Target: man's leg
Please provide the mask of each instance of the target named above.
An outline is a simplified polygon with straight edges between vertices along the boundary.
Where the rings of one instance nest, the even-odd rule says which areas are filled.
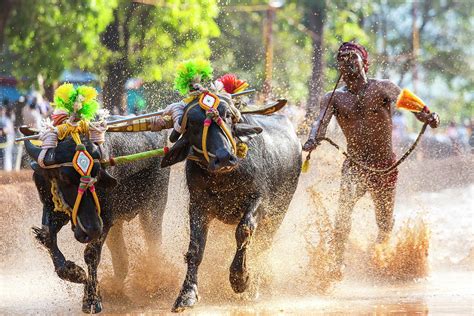
[[[347,163],[345,163],[342,170],[342,174],[339,199],[339,206],[336,214],[334,232],[331,248],[332,247],[334,254],[335,263],[333,271],[339,278],[342,277],[340,269],[343,263],[346,244],[351,228],[351,217],[353,209],[357,200],[365,194],[366,188],[364,184],[360,182],[352,170],[350,170]]]
[[[377,243],[382,243],[388,241],[393,228],[394,221],[393,216],[394,205],[395,199],[395,187],[387,187],[375,190],[371,190],[371,195],[375,205],[375,211],[376,221],[379,231],[377,239]]]

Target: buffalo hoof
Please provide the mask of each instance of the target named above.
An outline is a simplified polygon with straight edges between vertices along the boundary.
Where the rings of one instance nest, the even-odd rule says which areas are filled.
[[[229,279],[232,288],[235,293],[242,293],[248,288],[249,284],[249,274],[247,271],[243,270],[235,270],[231,269]]]
[[[57,269],[56,272],[61,279],[71,282],[85,284],[87,280],[87,275],[85,271],[80,267],[75,264],[74,262],[70,261],[66,261],[65,265]]]
[[[45,229],[37,227],[32,227],[32,231],[37,241],[43,246],[47,248],[49,248],[48,246],[50,242],[49,234]]]
[[[199,300],[198,292],[197,290],[197,286],[196,284],[186,287],[181,290],[180,294],[176,300],[171,311],[176,313],[181,312],[189,308],[192,308]]]
[[[102,310],[102,303],[100,297],[95,296],[93,297],[87,298],[83,300],[82,309],[83,313],[93,314],[100,313]]]

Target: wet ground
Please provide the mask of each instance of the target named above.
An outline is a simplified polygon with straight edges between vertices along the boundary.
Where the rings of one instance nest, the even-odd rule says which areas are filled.
[[[313,157],[310,174],[302,174],[298,190],[268,258],[267,264],[258,269],[251,265],[253,276],[260,275],[260,288],[251,295],[234,295],[228,283],[228,269],[234,252],[233,227],[216,223],[210,231],[204,260],[200,272],[200,294],[202,299],[190,313],[200,315],[247,315],[359,313],[366,314],[403,314],[410,313],[433,314],[474,314],[474,209],[473,204],[474,188],[473,157],[458,157],[447,160],[427,161],[409,161],[401,167],[399,187],[396,206],[394,235],[381,260],[371,244],[377,233],[371,201],[365,196],[356,206],[350,244],[346,258],[345,278],[340,282],[331,282],[320,277],[325,265],[324,250],[318,249],[325,237],[318,229],[325,225],[330,226],[337,203],[340,157],[335,155],[328,156],[321,153]],[[29,171],[12,177],[0,175],[0,218],[3,229],[0,239],[0,314],[81,314],[82,286],[61,281],[56,275],[48,254],[36,244],[30,231],[31,226],[40,224],[41,208]],[[159,262],[146,257],[145,247],[136,220],[126,224],[126,239],[131,258],[131,271],[125,286],[126,299],[113,297],[114,287],[110,279],[111,273],[110,253],[105,250],[99,272],[104,300],[104,314],[168,314],[184,276],[183,255],[186,251],[188,240],[186,207],[187,195],[181,165],[173,168],[169,203],[165,214],[163,238],[164,250]],[[76,243],[69,228],[65,227],[60,235],[59,242],[67,257],[84,266],[82,255],[83,246]],[[320,196],[316,202],[310,193],[311,189]],[[408,272],[398,267],[417,267]]]

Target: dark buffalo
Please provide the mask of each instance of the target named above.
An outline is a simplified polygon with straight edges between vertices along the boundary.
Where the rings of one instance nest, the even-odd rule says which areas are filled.
[[[114,277],[123,283],[128,271],[128,257],[122,233],[122,221],[128,221],[139,215],[151,256],[156,256],[161,242],[161,228],[163,215],[167,199],[169,176],[169,169],[160,169],[160,159],[150,159],[110,168],[110,176],[97,161],[92,169],[91,176],[97,178],[96,191],[101,205],[101,217],[98,216],[96,206],[90,192],[86,191],[79,206],[77,226],[71,225],[76,240],[86,244],[84,258],[88,268],[88,273],[71,261],[66,260],[57,245],[57,233],[71,218],[65,213],[54,211],[55,207],[51,190],[52,180],[56,182],[63,203],[72,208],[76,199],[80,176],[72,166],[64,166],[48,169],[41,168],[37,163],[40,148],[36,147],[27,141],[25,144],[28,154],[36,161],[31,164],[34,170],[33,176],[43,207],[42,228],[33,228],[37,238],[48,250],[52,258],[56,273],[64,280],[85,284],[82,311],[96,313],[102,310],[101,298],[97,286],[97,268],[100,261],[102,247],[110,229],[110,235],[107,239],[107,244],[111,251],[114,273]],[[102,153],[97,145],[86,139],[82,140],[87,150],[94,159],[105,157],[115,157],[165,146],[166,135],[159,133],[125,134],[124,133],[107,134]],[[59,142],[56,148],[48,150],[43,163],[48,166],[71,162],[75,153],[76,143],[69,137]]]
[[[237,141],[246,141],[249,149],[246,159],[238,159],[234,154],[229,140],[221,128],[214,121],[208,129],[207,146],[210,158],[208,162],[204,157],[202,151],[203,124],[207,114],[201,107],[191,104],[187,106],[187,119],[182,119],[186,124],[185,132],[162,161],[162,167],[166,167],[188,158],[186,165],[186,176],[190,197],[189,211],[190,221],[190,241],[186,259],[188,267],[186,277],[179,295],[172,310],[178,312],[194,305],[198,299],[197,276],[199,266],[202,260],[209,226],[213,219],[217,219],[227,224],[237,225],[235,234],[237,249],[231,266],[229,279],[233,290],[237,293],[245,292],[249,284],[249,273],[246,267],[246,257],[250,242],[260,252],[270,247],[272,238],[282,222],[296,188],[301,168],[301,146],[290,122],[285,116],[275,114],[270,116],[256,115],[244,115],[241,122],[233,124],[230,109],[222,100],[218,108],[219,115]]]

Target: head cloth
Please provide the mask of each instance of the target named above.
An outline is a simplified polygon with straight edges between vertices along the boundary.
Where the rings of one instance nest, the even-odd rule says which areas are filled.
[[[353,42],[345,42],[339,47],[338,52],[338,56],[343,53],[350,51],[352,51],[360,55],[362,59],[364,66],[365,73],[366,71],[367,73],[369,66],[369,58],[367,50],[361,45],[357,43]]]

